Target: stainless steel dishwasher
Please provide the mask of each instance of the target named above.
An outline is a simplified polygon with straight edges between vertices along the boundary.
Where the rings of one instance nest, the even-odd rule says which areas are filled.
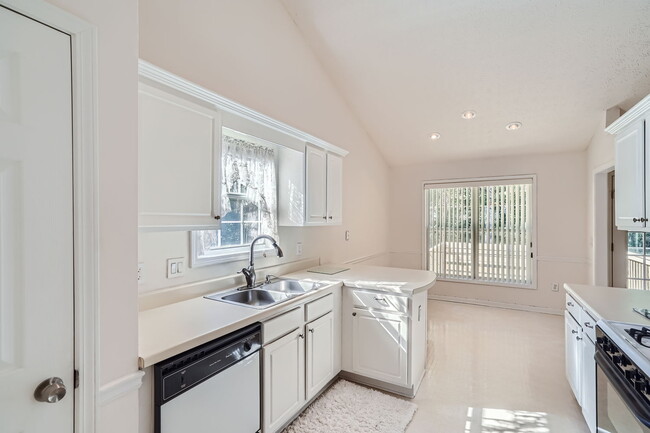
[[[261,345],[261,324],[254,324],[154,365],[155,433],[219,433],[255,433],[260,431],[260,365],[259,352]]]

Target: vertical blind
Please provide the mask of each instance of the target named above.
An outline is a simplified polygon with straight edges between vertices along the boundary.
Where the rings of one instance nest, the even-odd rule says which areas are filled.
[[[486,182],[467,182],[443,184],[425,184],[426,233],[426,257],[427,269],[435,271],[441,279],[467,280],[527,286],[532,285],[532,178],[523,178]]]

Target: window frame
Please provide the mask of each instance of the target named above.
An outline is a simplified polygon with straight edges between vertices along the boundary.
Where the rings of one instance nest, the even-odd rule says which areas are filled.
[[[421,247],[420,251],[421,255],[421,269],[427,270],[427,211],[426,200],[427,186],[430,185],[454,187],[468,187],[472,183],[476,186],[482,186],[486,184],[497,184],[500,182],[510,182],[520,180],[531,181],[531,197],[530,201],[531,211],[531,228],[530,232],[532,245],[531,250],[533,256],[531,259],[531,284],[518,284],[484,281],[473,279],[466,280],[445,278],[438,277],[437,281],[459,284],[465,284],[534,290],[538,290],[538,273],[537,234],[537,176],[534,174],[522,174],[520,175],[512,175],[488,177],[463,178],[436,179],[423,181],[421,185],[421,198],[420,202],[421,208]]]

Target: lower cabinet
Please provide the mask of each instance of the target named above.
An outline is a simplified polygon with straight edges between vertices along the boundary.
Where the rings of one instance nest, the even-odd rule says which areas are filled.
[[[407,386],[407,358],[406,354],[408,325],[408,316],[396,314],[385,313],[354,308],[352,314],[352,347],[354,348],[352,358],[352,368],[355,373],[368,377],[403,386]]]
[[[296,416],[312,398],[316,396],[340,371],[340,306],[340,288],[331,293],[293,309],[262,324],[264,345],[262,349],[263,357],[263,433],[275,433]]]
[[[263,348],[264,378],[264,432],[274,432],[293,416],[302,406],[305,401],[305,356],[304,333],[303,329],[298,329],[270,344]]]
[[[585,307],[581,306],[568,293],[566,297],[565,324],[565,352],[566,376],[576,399],[582,409],[583,415],[591,433],[596,433],[596,421],[597,417],[596,400],[596,378],[595,347],[595,321]]]
[[[334,324],[333,313],[331,312],[324,316],[307,324],[306,343],[306,399],[309,400],[315,396],[334,376]]]

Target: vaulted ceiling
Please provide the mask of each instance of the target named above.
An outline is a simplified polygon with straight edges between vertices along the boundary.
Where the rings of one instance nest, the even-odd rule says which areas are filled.
[[[419,162],[578,150],[586,147],[597,128],[603,127],[603,111],[617,105],[627,109],[650,92],[650,3],[646,0],[488,0],[281,0],[290,15],[358,118],[391,165],[405,165]],[[504,127],[513,120],[523,124],[519,130],[509,131]],[[468,121],[460,116],[466,110],[476,111],[476,117]],[[440,133],[440,139],[433,141],[429,138],[434,131]]]

